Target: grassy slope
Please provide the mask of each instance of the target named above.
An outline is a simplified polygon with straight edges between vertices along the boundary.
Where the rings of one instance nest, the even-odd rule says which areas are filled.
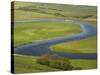
[[[15,68],[14,66],[15,69],[15,73],[28,73],[33,72],[31,73],[36,72],[45,72],[50,71],[48,72],[53,71],[61,71],[61,70],[53,68],[43,65],[37,64],[36,61],[38,57],[28,56],[21,56],[15,55],[14,57],[14,61],[15,63],[14,64]],[[96,68],[96,60],[70,60],[73,66],[77,67],[81,67],[83,69],[92,69]]]
[[[55,17],[51,15],[39,13],[27,11],[17,10],[15,10],[14,14],[15,12],[15,20],[14,18],[15,22],[17,20],[30,20],[43,19],[61,19],[59,17]]]
[[[44,3],[46,4],[37,3],[33,3],[27,2],[28,3],[24,2],[15,2],[15,20],[25,20],[40,19],[59,19],[74,18],[84,19],[87,18],[96,18],[96,15],[95,15],[97,11],[96,12],[96,7],[85,6],[83,7],[84,6],[74,5],[69,5],[55,4],[48,4]]]
[[[79,25],[71,23],[63,23],[59,22],[61,23],[54,22],[56,23],[51,22],[53,23],[32,23],[20,24],[16,24],[14,27],[14,42],[15,46],[18,45],[31,42],[34,42],[38,40],[42,40],[49,39],[57,37],[65,36],[74,34],[79,33],[80,33],[81,30]]]

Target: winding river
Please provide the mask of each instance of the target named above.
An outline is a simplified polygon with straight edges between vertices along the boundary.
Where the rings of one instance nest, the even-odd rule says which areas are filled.
[[[54,54],[68,58],[73,59],[97,59],[97,54],[95,53],[72,53],[66,52],[68,53],[62,52],[54,52],[54,51],[50,49],[50,46],[61,43],[68,42],[76,40],[79,40],[94,36],[98,35],[97,34],[97,30],[96,27],[93,26],[87,23],[80,22],[71,20],[31,20],[27,21],[16,21],[15,24],[27,23],[42,22],[46,22],[44,23],[49,22],[67,22],[69,21],[79,24],[82,30],[82,31],[81,33],[69,36],[61,37],[56,38],[48,40],[45,40],[38,42],[25,45],[14,48],[15,55],[16,54],[27,55],[38,56],[50,53]]]

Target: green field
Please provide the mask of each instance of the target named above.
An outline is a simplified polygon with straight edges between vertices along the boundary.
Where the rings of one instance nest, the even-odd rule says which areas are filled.
[[[15,61],[14,66],[15,66],[14,69],[15,69],[14,73],[26,73],[39,72],[46,72],[57,71],[61,71],[61,70],[54,68],[49,67],[44,65],[39,65],[41,64],[36,63],[36,61],[38,57],[32,56],[27,56],[15,55],[14,58],[14,63]],[[71,64],[76,67],[81,67],[83,69],[91,69],[96,68],[97,62],[96,64],[96,60],[70,60]]]
[[[71,23],[56,22],[52,23],[54,22],[50,23],[30,23],[26,24],[28,23],[24,24],[15,24],[14,29],[14,46],[16,46],[27,43],[34,42],[42,40],[51,39],[58,37],[61,37],[70,35],[77,34],[81,32],[81,29],[79,25]]]
[[[96,53],[97,51],[97,41],[96,43],[97,38],[96,37],[92,37],[90,38],[85,39],[81,40],[78,40],[70,42],[59,44],[51,47],[53,50],[59,52],[57,51],[62,52],[66,52],[79,53]]]
[[[16,1],[15,3],[14,1],[14,23],[15,21],[36,20],[40,20],[55,19],[59,19],[64,20],[68,19],[77,20],[84,22],[87,22],[95,26],[97,26],[97,7],[93,6],[89,6],[73,5],[56,4],[42,3],[38,3],[24,2],[20,2]],[[14,26],[14,47],[22,45],[27,44],[34,42],[42,41],[44,40],[51,39],[59,37],[67,36],[75,34],[79,34],[82,31],[79,25],[69,22],[51,22],[53,23],[47,22],[49,23],[23,23],[19,24],[15,23]],[[81,53],[97,53],[97,40],[96,36],[85,39],[79,40],[59,44],[49,47],[53,50],[59,52],[64,52]],[[14,55],[14,72],[17,73],[25,73],[40,72],[57,71],[61,71],[61,70],[53,68],[43,65],[38,64],[36,61],[38,57],[34,56],[30,56]],[[97,67],[97,61],[95,60],[84,60],[80,59],[78,60],[72,59],[68,59],[70,60],[72,65],[76,67],[80,67],[83,69],[93,69]]]
[[[15,68],[14,66],[15,72],[13,73],[27,73],[36,72],[40,72],[53,71],[59,71],[59,69],[51,68],[47,66],[38,64],[37,63],[36,61],[38,57],[29,56],[25,56],[15,55],[14,58],[14,64]]]
[[[86,69],[93,69],[97,68],[97,60],[84,60],[78,59],[80,60],[70,60],[73,66],[76,67],[80,67],[85,70]]]
[[[15,2],[14,12],[15,14],[14,13],[15,19],[14,18],[15,22],[17,20],[31,20],[36,19],[34,20],[39,19],[84,19],[91,18],[96,19],[96,15],[97,11],[95,6],[88,6],[74,5],[76,6],[70,5],[59,4],[55,4],[41,3],[43,4],[39,3],[35,3],[27,2],[28,3],[24,2]]]

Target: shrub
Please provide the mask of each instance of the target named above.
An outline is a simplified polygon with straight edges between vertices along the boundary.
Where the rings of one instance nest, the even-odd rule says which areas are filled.
[[[70,61],[69,60],[64,58],[65,57],[61,57],[56,55],[43,55],[45,56],[41,56],[37,61],[37,63],[44,65],[48,65],[47,66],[59,69],[64,70],[72,70],[75,69],[73,70],[78,69],[82,69],[80,68],[76,68],[72,66]]]
[[[47,56],[44,56],[40,57],[37,61],[37,63],[44,65],[49,65],[49,60]]]
[[[70,64],[69,60],[65,59],[61,57],[58,58],[54,60],[51,60],[50,64],[48,65],[51,67],[58,68],[63,70],[67,70],[70,65]],[[66,62],[66,60],[67,60],[67,61]]]

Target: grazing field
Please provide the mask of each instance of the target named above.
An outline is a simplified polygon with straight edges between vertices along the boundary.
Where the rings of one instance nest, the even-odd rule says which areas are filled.
[[[57,71],[62,71],[60,69],[52,68],[45,65],[41,65],[36,62],[36,60],[39,58],[35,56],[29,56],[15,55],[14,58],[14,63],[15,61],[14,66],[15,72],[13,73],[25,73],[38,72],[44,72]],[[70,60],[71,64],[75,67],[81,67],[83,69],[91,69],[96,68],[97,63],[96,60]]]
[[[51,47],[53,50],[59,52],[57,51],[62,52],[66,52],[79,53],[96,53],[97,51],[97,41],[96,43],[97,38],[95,36],[93,37],[87,38],[82,40],[78,40],[70,42],[59,44],[56,45]]]
[[[27,43],[34,42],[42,40],[51,39],[58,37],[61,37],[70,35],[77,34],[81,32],[81,29],[79,25],[78,24],[70,23],[56,22],[50,22],[52,23],[49,22],[47,23],[29,23],[19,24],[15,24],[14,29],[14,46],[16,46]]]

